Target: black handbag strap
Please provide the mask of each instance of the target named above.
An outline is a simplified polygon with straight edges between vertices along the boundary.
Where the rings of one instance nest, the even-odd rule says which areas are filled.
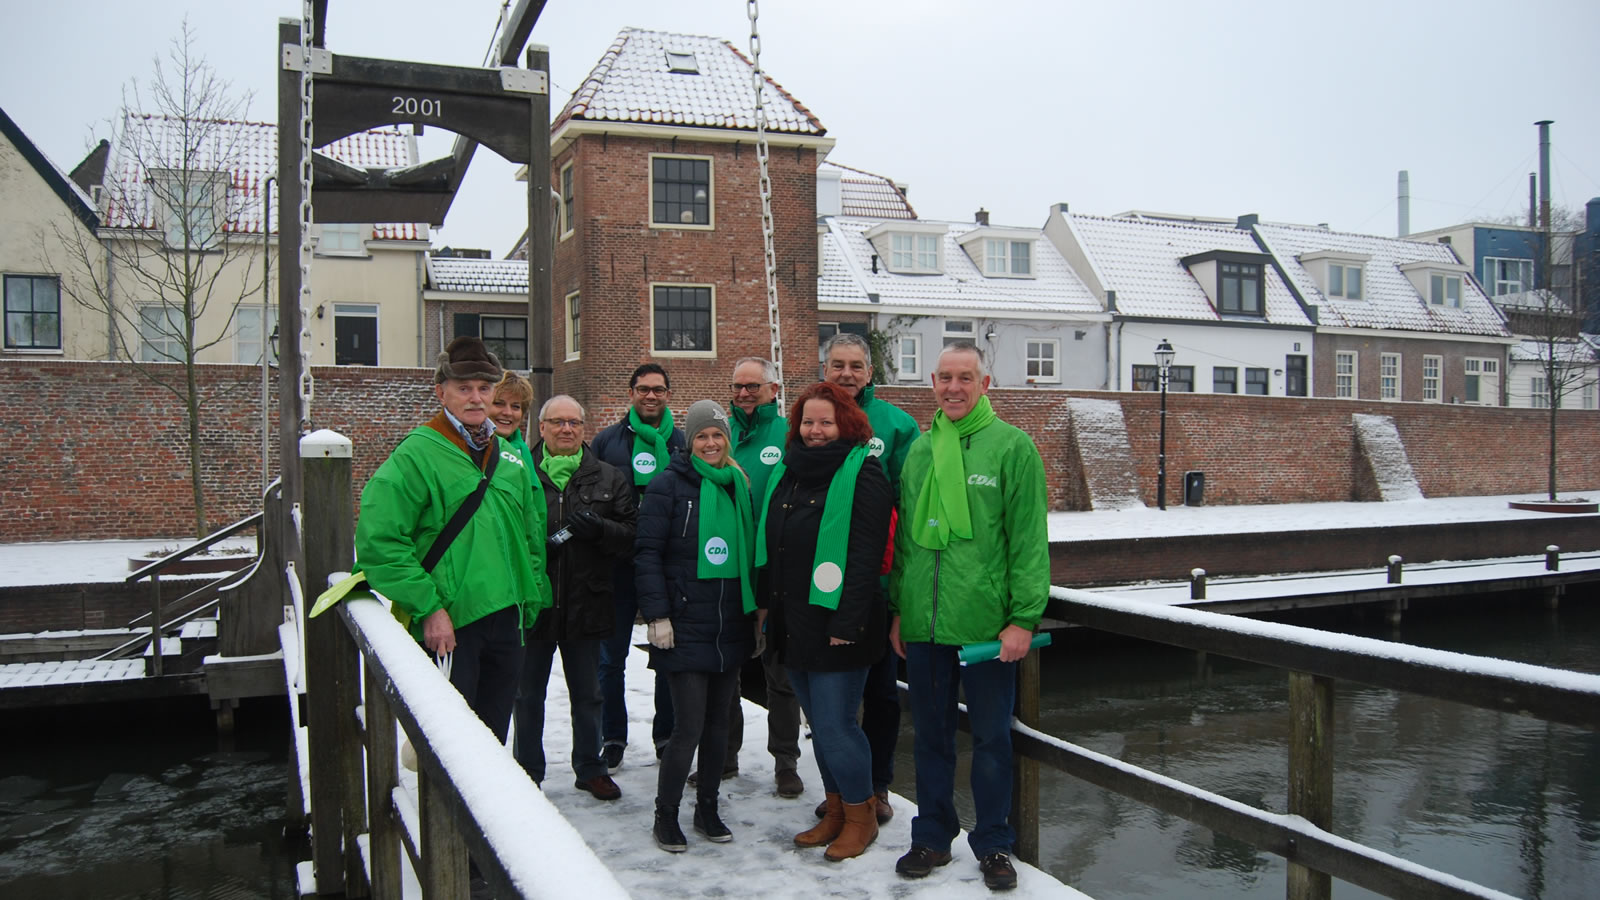
[[[495,471],[499,456],[496,445],[492,443],[485,451],[488,456],[483,476],[477,487],[462,503],[447,522],[420,563],[425,572],[431,573],[451,545],[480,506]]]

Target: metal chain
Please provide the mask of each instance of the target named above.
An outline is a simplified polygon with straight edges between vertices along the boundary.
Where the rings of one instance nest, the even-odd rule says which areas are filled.
[[[311,234],[312,214],[312,117],[313,105],[312,38],[314,29],[312,0],[304,0],[301,40],[302,62],[300,90],[301,112],[299,123],[300,157],[300,203],[299,212],[301,240],[299,250],[300,282],[300,346],[301,368],[298,388],[302,411],[301,431],[310,431],[311,407],[314,394],[314,383],[311,371],[311,352],[312,338],[309,313],[312,297],[310,274],[313,247]]]
[[[748,0],[747,10],[751,25],[750,46],[753,68],[752,78],[756,129],[756,152],[759,168],[759,186],[761,201],[766,293],[770,336],[771,360],[779,372],[780,388],[778,399],[780,409],[787,407],[782,389],[783,363],[780,330],[780,314],[777,295],[777,279],[774,243],[774,226],[771,204],[772,187],[770,179],[768,145],[766,135],[766,114],[764,104],[764,77],[760,64],[760,37],[758,29],[759,8],[757,0]]]

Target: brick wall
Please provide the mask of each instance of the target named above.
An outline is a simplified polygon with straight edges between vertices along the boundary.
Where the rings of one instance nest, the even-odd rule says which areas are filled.
[[[29,360],[0,363],[0,541],[178,537],[189,533],[192,517],[180,400],[127,365]],[[1206,502],[1217,505],[1352,500],[1360,469],[1350,415],[1359,412],[1393,416],[1425,497],[1542,492],[1546,476],[1546,410],[1225,395],[1169,395],[1168,442],[1168,500],[1177,503],[1184,470],[1207,472]],[[352,438],[357,491],[404,433],[436,412],[429,369],[316,367],[312,422]],[[1116,400],[1123,407],[1135,475],[1145,504],[1154,505],[1158,395],[997,389],[990,394],[1000,416],[1035,435],[1046,462],[1052,508],[1086,509],[1085,472],[1066,409],[1069,395]],[[208,522],[215,529],[257,509],[260,488],[259,371],[251,366],[201,366],[206,398],[203,434]],[[1600,412],[1571,410],[1560,413],[1559,450],[1562,484],[1573,490],[1600,490]],[[704,395],[727,402],[726,372],[689,380],[673,369],[677,414]],[[927,423],[933,411],[933,394],[925,388],[883,387],[877,393]],[[620,417],[625,406],[614,397],[609,405],[589,410],[590,434]],[[797,347],[813,340],[814,328],[789,324]],[[270,467],[276,472],[277,440],[269,440]],[[269,400],[276,422],[276,385]],[[606,374],[625,385],[626,372]]]

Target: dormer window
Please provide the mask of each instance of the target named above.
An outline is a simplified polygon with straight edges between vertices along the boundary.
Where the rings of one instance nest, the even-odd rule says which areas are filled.
[[[948,226],[943,224],[912,221],[881,222],[862,233],[871,244],[874,252],[890,272],[900,274],[939,274],[943,272],[943,245]]]
[[[1222,262],[1220,266],[1219,303],[1219,312],[1249,315],[1262,315],[1261,303],[1262,291],[1261,276],[1262,268],[1259,264]]]
[[[1299,255],[1298,259],[1307,272],[1318,281],[1325,295],[1330,298],[1349,300],[1362,300],[1364,295],[1364,265],[1370,260],[1370,256],[1339,251],[1318,251]]]
[[[664,50],[669,73],[678,74],[700,74],[697,60],[694,54],[689,52],[669,50]]]
[[[1461,298],[1462,280],[1460,276],[1440,273],[1432,273],[1430,279],[1429,302],[1433,305],[1446,306],[1458,308],[1461,306]]]
[[[1362,270],[1361,266],[1329,263],[1329,296],[1346,299],[1357,300],[1362,299]]]
[[[1265,255],[1235,251],[1213,250],[1185,257],[1180,260],[1199,285],[1220,315],[1262,317],[1266,315],[1265,305],[1264,274],[1270,258]]]
[[[162,224],[167,246],[177,250],[204,250],[213,248],[221,237],[227,190],[227,182],[223,173],[194,170],[151,170],[149,183],[163,218]]]
[[[1450,308],[1462,308],[1465,287],[1463,282],[1470,269],[1463,264],[1440,261],[1418,261],[1399,266],[1419,295],[1431,306]]]
[[[938,253],[939,239],[934,235],[892,234],[891,239],[891,268],[897,270],[932,272],[938,272]]]
[[[985,225],[974,229],[958,238],[959,243],[986,277],[1034,278],[1034,246],[1039,234],[1034,230]]]

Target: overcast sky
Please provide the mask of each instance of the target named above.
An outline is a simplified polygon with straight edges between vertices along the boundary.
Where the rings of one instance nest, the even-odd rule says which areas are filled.
[[[1413,231],[1527,211],[1528,173],[1537,169],[1536,119],[1553,119],[1552,188],[1555,203],[1578,207],[1600,194],[1600,11],[1595,0],[1527,0],[1517,3],[1346,0],[1337,4],[1199,0],[981,0],[768,0],[760,6],[763,68],[817,115],[838,143],[829,158],[910,184],[909,196],[922,217],[966,221],[983,206],[996,224],[1039,226],[1053,202],[1068,201],[1076,212],[1111,214],[1132,208],[1228,217],[1252,211],[1267,218],[1385,235],[1396,231],[1396,172],[1410,170]],[[0,60],[0,106],[64,169],[74,165],[118,111],[125,82],[147,76],[187,15],[203,53],[237,89],[253,91],[250,119],[275,117],[276,19],[302,11],[296,0],[2,1],[12,39]],[[551,47],[554,110],[559,110],[624,25],[726,38],[748,54],[750,23],[742,0],[550,0],[531,40]],[[467,66],[482,63],[503,0],[330,0],[327,47],[335,52]],[[508,163],[482,149],[435,245],[480,246],[504,255],[525,225],[525,202]],[[429,131],[423,158],[444,155],[451,136]]]

